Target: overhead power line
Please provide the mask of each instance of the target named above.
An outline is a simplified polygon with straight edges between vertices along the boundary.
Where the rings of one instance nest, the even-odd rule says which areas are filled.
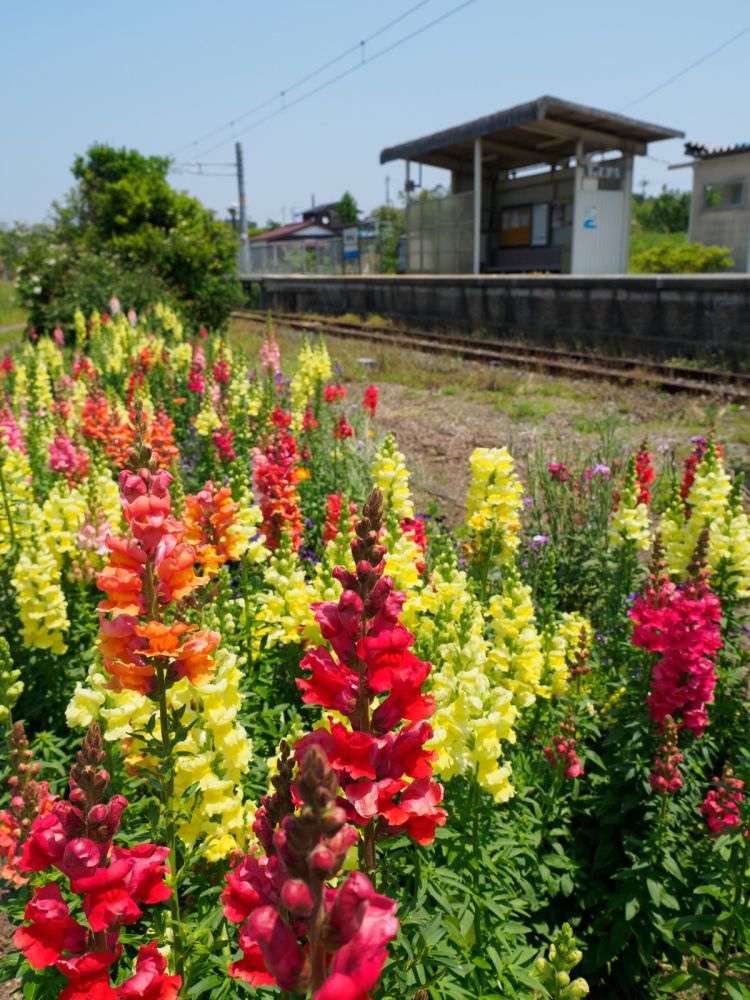
[[[745,35],[750,31],[750,25],[748,25],[718,46],[707,53],[652,89],[624,105],[620,110],[623,111],[662,90],[674,82],[714,56]]]
[[[405,11],[357,43],[351,46],[275,94],[221,126],[176,149],[168,155],[172,157],[189,148],[195,147],[227,130],[232,130],[240,122],[264,109],[280,99],[283,101],[286,96],[349,56],[358,51],[363,52],[366,45],[433,0],[420,0]],[[225,140],[231,141],[232,135]]]
[[[476,0],[466,0],[462,3],[369,56],[364,55],[361,61],[327,80],[293,100],[235,133],[230,137],[222,140],[202,151],[195,156],[205,156],[238,137],[244,135],[338,82],[365,66],[371,63],[418,36],[476,2]]]

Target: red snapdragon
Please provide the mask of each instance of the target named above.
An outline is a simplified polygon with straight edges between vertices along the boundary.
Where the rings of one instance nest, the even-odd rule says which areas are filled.
[[[653,455],[648,449],[647,439],[644,439],[640,446],[635,458],[635,475],[638,486],[638,494],[637,503],[641,503],[649,506],[651,499],[651,485],[654,481],[656,477],[653,465]]]
[[[19,721],[14,724],[11,734],[9,767],[11,772],[8,781],[11,791],[11,801],[8,809],[0,811],[0,877],[16,885],[22,885],[28,881],[20,867],[24,846],[35,818],[48,812],[56,796],[50,795],[47,781],[36,781],[41,766],[33,761],[23,724]]]
[[[337,424],[334,430],[334,435],[337,440],[342,440],[354,436],[354,431],[351,425],[347,421],[345,417],[341,415]]]
[[[679,766],[684,759],[678,748],[678,727],[670,715],[664,720],[662,736],[658,748],[658,752],[655,758],[653,771],[649,775],[649,781],[653,791],[660,795],[669,796],[676,794],[683,785],[680,773]]]
[[[368,878],[361,872],[351,872],[335,890],[327,884],[340,873],[348,851],[358,839],[337,799],[338,782],[321,749],[312,745],[302,757],[296,782],[291,788],[293,766],[287,745],[283,744],[274,794],[266,797],[253,825],[267,854],[260,857],[249,855],[227,877],[228,885],[222,896],[226,918],[242,925],[239,941],[244,957],[230,966],[230,974],[253,985],[277,985],[283,990],[312,993],[313,1000],[365,1000],[376,983],[387,954],[385,945],[397,933],[396,903],[376,893]]]
[[[301,545],[303,523],[297,485],[304,476],[304,470],[299,466],[300,459],[295,439],[288,429],[290,418],[282,411],[276,408],[271,415],[272,423],[276,429],[266,442],[264,448],[255,448],[253,458],[253,479],[256,496],[263,517],[262,530],[269,548],[274,549],[278,547],[283,529],[290,533],[293,552]]]
[[[323,392],[323,399],[328,403],[335,403],[343,400],[347,394],[345,387],[341,383],[337,384],[331,384],[324,387]]]
[[[368,413],[371,419],[375,419],[378,404],[379,392],[377,385],[371,385],[366,387],[362,402],[362,406]]]
[[[366,503],[352,542],[355,573],[339,567],[333,572],[344,588],[338,603],[326,602],[312,606],[323,635],[333,649],[322,646],[309,650],[300,666],[311,675],[297,681],[305,702],[336,711],[346,717],[347,724],[332,722],[329,729],[318,729],[297,742],[298,761],[311,746],[321,747],[337,774],[348,819],[363,827],[367,869],[375,868],[375,838],[404,831],[420,843],[432,842],[436,825],[444,825],[447,816],[440,806],[443,788],[432,779],[432,763],[436,754],[424,748],[433,732],[427,720],[435,708],[432,697],[421,692],[431,666],[410,652],[415,638],[397,621],[406,595],[394,591],[392,580],[384,574],[384,549],[377,540],[382,526],[382,495],[376,489]]]
[[[325,519],[322,538],[325,545],[335,539],[342,528],[342,516],[345,520],[343,526],[349,533],[353,532],[356,521],[357,506],[353,502],[347,501],[346,508],[349,515],[344,515],[344,501],[341,493],[327,495]]]
[[[165,965],[154,960],[155,945],[146,946],[146,960],[139,959],[135,975],[118,989],[111,988],[109,967],[117,961],[122,947],[116,943],[121,925],[134,923],[142,914],[141,905],[165,901],[172,893],[164,881],[168,848],[146,843],[129,849],[114,847],[112,843],[128,800],[116,794],[106,803],[104,798],[110,775],[101,767],[105,755],[98,727],[94,722],[90,728],[70,774],[70,799],[56,801],[34,821],[24,848],[20,867],[26,872],[57,869],[68,878],[70,891],[79,896],[88,926],[74,919],[58,883],[51,882],[36,889],[24,912],[25,923],[14,933],[14,943],[34,968],[41,969],[54,965],[69,981],[59,996],[73,1000],[96,997],[117,999],[121,997],[174,998],[181,978],[163,976]],[[172,982],[173,989],[156,993],[156,987]],[[153,968],[143,965],[150,958]]]

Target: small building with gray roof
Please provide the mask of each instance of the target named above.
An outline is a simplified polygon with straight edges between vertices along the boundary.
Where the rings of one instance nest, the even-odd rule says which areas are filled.
[[[650,143],[685,136],[682,132],[545,95],[536,100],[383,150],[380,163],[402,160],[406,162],[406,273],[493,273],[538,272],[585,274],[623,273],[627,270],[633,157],[646,154]],[[415,198],[412,168],[415,163],[444,168],[451,172],[450,192],[443,198]]]

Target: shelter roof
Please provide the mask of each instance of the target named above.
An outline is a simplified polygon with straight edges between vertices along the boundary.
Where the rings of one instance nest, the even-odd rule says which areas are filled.
[[[724,147],[711,147],[701,143],[695,142],[687,142],[685,145],[685,154],[691,156],[696,159],[703,160],[711,159],[741,154],[750,152],[750,143],[738,143],[732,146]]]
[[[549,96],[542,96],[536,100],[395,146],[381,150],[380,163],[404,159],[449,169],[466,168],[473,158],[473,142],[480,137],[483,141],[483,160],[493,159],[499,167],[513,168],[557,161],[575,155],[577,140],[583,140],[587,151],[606,151],[617,150],[643,155],[649,142],[685,136],[683,132]]]

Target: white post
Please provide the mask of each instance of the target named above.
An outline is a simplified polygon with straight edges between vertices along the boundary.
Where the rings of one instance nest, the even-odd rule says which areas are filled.
[[[620,255],[621,273],[627,273],[629,262],[631,211],[633,171],[633,156],[629,154],[623,154],[623,166],[624,170],[623,185],[623,192],[624,200],[623,204]]]
[[[481,269],[481,243],[482,221],[482,139],[476,139],[474,143],[474,199],[473,242],[473,274],[479,274]]]
[[[581,200],[580,193],[582,185],[583,171],[584,145],[582,140],[578,139],[576,143],[574,182],[572,214],[573,222],[572,228],[570,273],[574,274],[578,273],[578,248],[581,236],[580,231],[583,221],[580,211]]]

